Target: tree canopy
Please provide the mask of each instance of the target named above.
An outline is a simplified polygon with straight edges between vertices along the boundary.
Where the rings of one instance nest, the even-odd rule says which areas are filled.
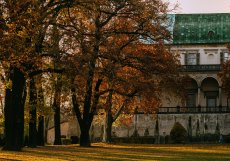
[[[179,63],[175,55],[171,54],[168,47],[164,43],[171,39],[171,35],[167,28],[168,22],[167,16],[168,8],[168,3],[157,0],[63,0],[43,0],[39,1],[29,0],[2,0],[0,12],[0,32],[2,35],[0,49],[1,64],[6,73],[1,76],[5,80],[8,91],[5,97],[6,101],[5,109],[7,133],[9,136],[7,145],[13,144],[13,148],[9,146],[5,149],[20,149],[22,145],[21,141],[19,146],[16,139],[14,143],[9,142],[13,136],[13,131],[9,130],[17,123],[10,121],[13,108],[12,102],[14,97],[22,104],[15,104],[19,109],[20,116],[19,120],[22,120],[19,126],[21,131],[19,141],[23,135],[24,112],[23,109],[25,103],[26,83],[27,79],[32,83],[33,77],[44,72],[62,73],[62,76],[53,76],[54,81],[63,77],[71,93],[72,99],[72,105],[80,126],[81,133],[80,140],[80,146],[90,146],[89,131],[95,113],[98,108],[104,108],[106,112],[113,111],[118,115],[113,117],[114,120],[127,106],[126,110],[133,110],[137,105],[144,111],[151,111],[160,105],[160,93],[162,81],[166,82],[178,78],[178,73]],[[56,105],[60,103],[61,90],[57,84],[56,98],[54,98]],[[115,101],[119,101],[118,105]]]

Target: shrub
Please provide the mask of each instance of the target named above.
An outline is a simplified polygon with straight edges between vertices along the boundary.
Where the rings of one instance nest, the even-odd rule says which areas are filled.
[[[155,138],[151,136],[146,136],[148,137],[142,136],[138,137],[113,137],[112,140],[113,142],[118,143],[126,143],[141,144],[153,144],[155,142]]]
[[[62,140],[62,144],[64,145],[68,145],[71,144],[71,139],[64,138],[60,139]]]
[[[77,136],[71,136],[71,143],[73,144],[77,144],[79,141],[79,137]]]
[[[230,143],[230,134],[226,135],[223,135],[223,142],[226,143]]]
[[[171,131],[170,132],[170,137],[174,144],[175,143],[185,143],[188,138],[187,132],[185,128],[178,122],[176,122],[173,127]]]
[[[212,134],[208,133],[204,135],[203,136],[204,140],[203,138],[204,142],[210,142],[215,143],[219,141],[219,135],[217,134]]]

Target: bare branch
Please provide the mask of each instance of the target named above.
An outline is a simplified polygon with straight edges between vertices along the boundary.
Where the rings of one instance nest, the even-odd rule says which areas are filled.
[[[113,120],[113,122],[116,121],[116,120],[119,116],[125,107],[131,99],[132,98],[126,98],[126,99],[117,111],[113,118],[112,122]]]

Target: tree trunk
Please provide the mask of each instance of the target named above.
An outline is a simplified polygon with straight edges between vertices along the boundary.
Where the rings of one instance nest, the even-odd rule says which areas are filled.
[[[5,103],[4,113],[5,117],[5,140],[6,142],[3,148],[3,150],[8,150],[19,151],[22,149],[24,140],[24,108],[26,93],[26,86],[25,82],[26,82],[24,75],[20,70],[16,68],[11,68],[9,78],[11,82],[12,80],[12,86],[7,88],[6,90]]]
[[[37,121],[37,112],[36,108],[37,104],[37,90],[35,84],[34,78],[31,78],[30,83],[30,113],[29,130],[29,139],[28,146],[34,148],[37,146],[37,131],[36,127]]]
[[[73,95],[72,96],[73,108],[75,112],[80,128],[81,133],[80,136],[80,146],[86,147],[90,147],[91,145],[89,131],[93,118],[93,115],[91,115],[91,118],[89,114],[83,119],[81,117],[81,113],[79,107],[79,105],[77,101],[75,93],[75,89],[73,87],[72,92]]]
[[[38,133],[37,137],[38,135],[37,142],[38,140],[37,145],[42,146],[44,146],[45,145],[44,140],[44,116],[39,116],[38,121],[39,119],[38,126]]]
[[[55,136],[54,145],[61,145],[61,136],[60,121],[60,108],[61,107],[57,106],[55,108],[54,118]]]
[[[60,76],[57,80],[55,87],[54,103],[53,108],[54,106],[54,122],[55,132],[55,136],[54,145],[59,145],[63,144],[61,142],[61,134],[60,119],[60,107],[61,101],[60,103],[61,95],[61,86],[62,86],[60,78]]]
[[[45,116],[45,126],[44,139],[44,143],[48,143],[48,139],[47,141],[48,137],[47,139],[48,133],[48,129],[50,118],[48,115],[46,118]]]
[[[106,103],[107,105],[107,107],[105,111],[106,112],[105,115],[106,115],[105,120],[104,131],[103,142],[105,142],[110,143],[112,140],[111,136],[112,138],[111,132],[112,134],[112,128],[113,118],[111,110],[112,106],[112,98],[113,92],[114,91],[110,90],[108,95]],[[112,84],[108,85],[111,86],[111,85]]]
[[[90,128],[88,126],[90,125],[86,125],[84,126],[80,125],[81,134],[80,135],[80,146],[85,147],[90,147],[91,145],[89,131]]]
[[[105,120],[104,131],[103,142],[110,143],[112,142],[112,129],[113,119],[112,115],[111,110],[110,110],[106,112],[106,116]]]
[[[43,113],[40,111],[38,119],[38,126],[37,141],[37,145],[42,146],[46,145],[45,144],[45,138],[44,134],[45,136],[44,130],[45,126],[44,128],[45,124],[44,126],[45,122],[44,113]],[[42,87],[42,83],[40,83],[38,87],[38,104],[40,108],[40,109],[44,107],[45,106],[44,99],[44,95]],[[40,78],[41,80],[41,77]]]

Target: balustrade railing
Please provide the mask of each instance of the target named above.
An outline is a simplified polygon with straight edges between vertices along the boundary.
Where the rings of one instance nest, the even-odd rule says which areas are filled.
[[[209,65],[183,65],[182,67],[182,71],[188,72],[203,71],[220,71],[221,67],[221,65],[219,64],[213,64]]]
[[[219,106],[217,107],[159,107],[157,113],[160,114],[173,114],[190,113],[230,113],[230,107],[224,106]]]

